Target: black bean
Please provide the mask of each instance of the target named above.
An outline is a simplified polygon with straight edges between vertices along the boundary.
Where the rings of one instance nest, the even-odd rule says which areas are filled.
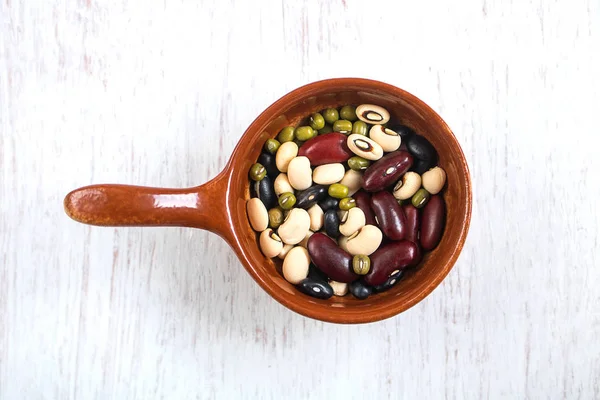
[[[403,275],[404,270],[401,270],[397,273],[392,275],[383,283],[381,285],[373,286],[373,291],[376,293],[380,293],[386,291],[390,289],[398,283],[401,279]]]
[[[301,292],[315,298],[324,299],[328,299],[334,294],[333,289],[327,282],[319,281],[312,280],[311,278],[306,278],[296,285],[296,286]]]
[[[251,184],[252,197],[258,197],[263,203],[268,210],[278,205],[278,200],[273,187],[272,181],[268,175],[260,181]]]
[[[363,300],[369,297],[372,293],[372,288],[360,280],[357,280],[349,284],[349,290],[352,295],[359,300]]]
[[[405,125],[394,125],[387,127],[400,135],[403,141],[408,139],[411,136],[416,135],[415,131],[411,128]]]
[[[319,205],[324,212],[330,209],[336,209],[338,208],[339,200],[329,196],[328,195],[325,199],[319,202]]]
[[[310,263],[308,277],[314,281],[324,282],[328,282],[328,278],[326,274],[319,269],[314,263]]]
[[[340,236],[339,227],[340,221],[336,209],[328,209],[324,214],[324,223],[325,233],[332,238],[336,239]]]
[[[305,190],[296,193],[296,207],[307,209],[311,207],[320,201],[324,199],[327,194],[328,187],[324,185],[315,185]]]
[[[276,156],[271,154],[264,152],[260,154],[258,159],[258,163],[262,164],[265,168],[269,177],[273,180],[276,178],[279,173],[279,171],[276,165]]]
[[[410,153],[416,158],[420,160],[424,160],[437,161],[437,153],[435,149],[431,143],[424,137],[420,135],[412,135],[407,140],[407,148]]]
[[[436,166],[437,162],[437,160],[424,160],[416,159],[412,166],[410,170],[415,172],[421,175],[425,172],[432,168]]]

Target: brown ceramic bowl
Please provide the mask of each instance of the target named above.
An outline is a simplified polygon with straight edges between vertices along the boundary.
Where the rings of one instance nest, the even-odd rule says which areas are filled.
[[[324,80],[306,85],[287,94],[266,109],[249,127],[241,138],[224,170],[213,179],[203,185],[185,189],[170,189],[115,185],[96,185],[77,189],[66,196],[64,205],[67,214],[72,218],[83,223],[106,226],[180,226],[206,229],[219,235],[231,246],[246,269],[258,284],[271,296],[290,309],[307,317],[335,323],[365,323],[381,320],[398,314],[417,304],[437,287],[454,265],[466,239],[471,217],[471,183],[467,164],[461,148],[451,130],[435,112],[423,102],[406,91],[384,83],[365,79],[345,78]],[[303,294],[286,282],[280,273],[281,260],[264,258],[257,244],[257,235],[250,227],[246,213],[246,202],[249,197],[248,169],[257,159],[266,140],[275,136],[283,127],[296,124],[307,115],[325,108],[360,103],[374,103],[388,109],[393,119],[411,127],[431,141],[439,153],[439,164],[447,173],[447,187],[444,194],[448,212],[445,231],[438,247],[426,255],[418,268],[406,273],[404,278],[392,289],[359,302],[350,295],[322,301]]]

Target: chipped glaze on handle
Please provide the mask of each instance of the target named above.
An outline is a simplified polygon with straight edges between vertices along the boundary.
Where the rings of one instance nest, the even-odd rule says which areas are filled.
[[[233,236],[226,211],[227,185],[229,174],[223,172],[207,183],[196,187],[180,189],[159,188],[113,184],[92,185],[76,189],[66,196],[64,202],[65,211],[73,220],[87,224],[102,226],[176,226],[201,228],[215,233],[229,240]]]

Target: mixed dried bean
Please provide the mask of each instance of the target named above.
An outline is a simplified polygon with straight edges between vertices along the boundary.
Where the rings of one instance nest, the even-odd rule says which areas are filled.
[[[301,292],[320,299],[346,295],[349,291],[356,299],[362,300],[391,288],[401,279],[405,269],[419,264],[425,251],[432,251],[441,241],[446,219],[446,208],[442,193],[446,183],[446,173],[438,164],[438,155],[433,145],[424,137],[405,125],[395,124],[387,110],[377,105],[364,104],[357,106],[345,105],[339,109],[329,108],[306,117],[304,125],[284,127],[275,138],[266,141],[257,162],[250,167],[248,173],[252,198],[246,203],[250,226],[259,233],[258,244],[265,257],[283,259],[282,275]]]

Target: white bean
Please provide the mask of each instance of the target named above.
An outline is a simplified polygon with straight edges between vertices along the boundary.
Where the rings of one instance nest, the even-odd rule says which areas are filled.
[[[288,176],[289,182],[294,189],[299,190],[304,190],[309,188],[312,184],[312,170],[310,166],[310,161],[306,156],[294,157],[289,163],[288,170]]]
[[[285,257],[282,269],[284,277],[290,284],[297,284],[308,276],[310,261],[310,257],[308,252],[304,247],[296,246],[289,251]]]
[[[348,187],[349,191],[348,196],[353,196],[362,186],[362,177],[364,173],[350,169],[346,171],[343,178],[339,183]]]
[[[308,245],[308,241],[310,238],[314,233],[314,232],[310,230],[308,231],[307,231],[306,235],[303,240],[298,244],[306,249]]]
[[[289,181],[286,173],[280,173],[276,178],[274,182],[274,190],[277,196],[280,196],[281,194],[289,192],[294,193],[294,190]]]
[[[290,161],[296,157],[298,153],[298,147],[296,143],[292,142],[286,142],[281,145],[276,154],[276,165],[280,172],[287,172]]]
[[[343,223],[339,224],[339,230],[342,235],[346,236],[350,236],[356,232],[360,229],[365,226],[366,222],[366,218],[364,213],[359,207],[354,207],[347,211],[342,218]]]
[[[329,284],[332,288],[335,296],[345,296],[348,292],[348,284],[331,280],[330,279]]]
[[[280,254],[283,249],[283,242],[279,237],[272,229],[268,228],[261,233],[259,240],[261,250],[266,257],[272,258]]]
[[[422,184],[425,189],[432,195],[436,195],[441,191],[444,186],[446,182],[446,173],[442,168],[438,167],[434,167],[422,175]]]
[[[284,243],[289,244],[297,244],[304,239],[310,227],[310,218],[307,211],[299,208],[295,208],[290,211],[282,224],[278,229],[278,234]]]
[[[317,184],[328,185],[339,182],[344,177],[345,171],[343,164],[339,163],[333,163],[317,166],[313,172],[313,181]]]
[[[310,218],[310,230],[315,232],[320,230],[323,226],[324,222],[324,212],[318,204],[316,204],[307,210]]]
[[[372,225],[366,225],[354,234],[347,238],[345,245],[349,253],[353,255],[370,255],[378,249],[383,239],[383,235],[380,229]]]
[[[268,212],[266,208],[261,200],[257,198],[253,198],[248,200],[247,205],[247,212],[250,223],[252,227],[255,231],[260,232],[264,231],[268,226],[269,219],[268,218]]]
[[[291,249],[294,248],[294,245],[288,244],[284,244],[284,245],[281,251],[278,255],[277,257],[281,259],[285,259],[286,256]]]

